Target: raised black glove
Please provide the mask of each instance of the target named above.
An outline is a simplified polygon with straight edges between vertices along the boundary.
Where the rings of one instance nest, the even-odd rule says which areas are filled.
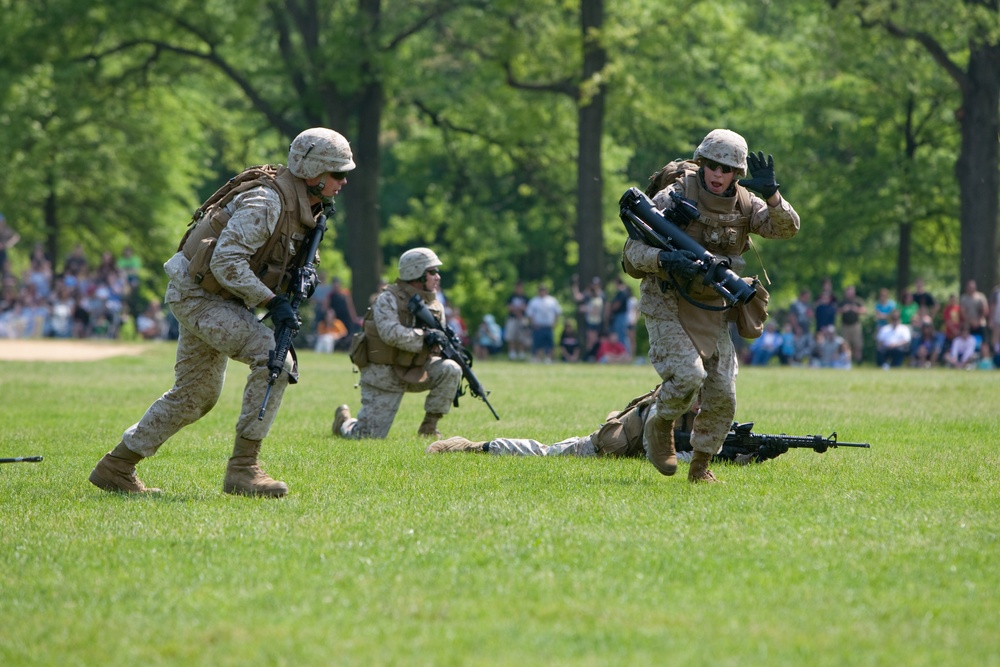
[[[685,250],[674,250],[672,251],[660,251],[658,258],[658,262],[661,267],[666,270],[682,276],[686,279],[693,279],[698,273],[699,269],[697,264],[698,258],[693,252]]]
[[[747,159],[750,174],[752,178],[740,180],[739,184],[760,194],[764,199],[768,199],[778,191],[779,185],[775,180],[773,156],[769,155],[765,158],[763,152],[754,153],[750,152]]]
[[[442,348],[447,344],[448,340],[447,336],[442,332],[435,329],[431,329],[426,332],[424,336],[424,342],[428,349],[434,349],[435,347]]]
[[[295,331],[299,330],[300,323],[286,296],[279,295],[272,298],[266,305],[276,331],[282,326],[284,326]]]

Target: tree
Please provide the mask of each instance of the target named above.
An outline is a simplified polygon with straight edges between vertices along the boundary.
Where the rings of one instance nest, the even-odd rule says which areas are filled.
[[[831,7],[854,14],[863,28],[881,28],[892,37],[919,44],[954,82],[961,94],[962,104],[954,113],[961,130],[961,151],[954,167],[960,190],[961,236],[960,283],[964,284],[971,278],[984,288],[997,284],[998,266],[998,226],[1000,222],[1000,148],[996,139],[1000,134],[1000,39],[1000,4],[995,0],[938,0],[934,2],[907,3],[903,6],[887,0],[829,0]]]

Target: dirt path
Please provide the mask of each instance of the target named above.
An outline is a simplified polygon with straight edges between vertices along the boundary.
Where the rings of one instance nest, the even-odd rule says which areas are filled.
[[[120,343],[116,341],[31,339],[0,340],[0,361],[93,361],[121,355],[138,355],[148,349],[148,345]]]

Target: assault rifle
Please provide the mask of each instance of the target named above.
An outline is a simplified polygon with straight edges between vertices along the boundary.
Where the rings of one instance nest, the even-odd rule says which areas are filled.
[[[472,396],[483,400],[496,419],[500,420],[499,416],[488,400],[489,393],[472,372],[472,357],[464,347],[450,326],[443,326],[434,316],[419,294],[413,296],[408,303],[408,311],[414,315],[417,321],[425,327],[440,331],[445,334],[447,341],[442,347],[442,356],[457,363],[460,367],[464,378],[468,384]],[[460,398],[465,392],[460,385],[456,393],[453,404],[458,407]]]
[[[289,303],[299,323],[298,310],[302,302],[308,300],[318,283],[315,258],[326,229],[327,215],[336,212],[331,204],[320,215],[312,232],[307,252],[302,256],[302,265],[295,269],[288,286]],[[258,416],[258,420],[263,420],[272,388],[284,367],[289,353],[295,358],[292,340],[299,330],[281,324],[275,331],[275,348],[269,352],[268,371],[269,369],[268,386]],[[298,381],[297,374],[290,374],[288,383],[293,384]]]
[[[818,435],[798,436],[764,434],[752,433],[754,422],[738,423],[734,422],[724,442],[721,450],[714,458],[734,462],[760,462],[777,457],[793,448],[809,448],[818,453],[824,453],[830,448],[845,447],[870,448],[870,443],[839,442],[836,431],[826,438]],[[674,434],[675,438],[675,447],[677,451],[692,451],[689,432],[676,430]]]
[[[756,296],[756,289],[731,270],[728,259],[714,255],[680,229],[701,216],[695,203],[673,191],[669,194],[675,206],[665,213],[658,210],[647,196],[634,186],[627,190],[620,199],[620,216],[630,237],[653,247],[668,251],[682,250],[693,253],[697,259],[694,263],[702,277],[704,283],[715,289],[731,307],[739,303],[748,303]]]
[[[0,458],[0,464],[8,463],[29,462],[39,462],[43,461],[43,456],[30,456],[27,457]]]

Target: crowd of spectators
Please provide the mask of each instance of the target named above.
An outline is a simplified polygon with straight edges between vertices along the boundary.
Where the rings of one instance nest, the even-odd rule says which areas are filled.
[[[745,364],[766,365],[777,359],[779,364],[846,369],[869,361],[884,369],[903,367],[926,368],[938,367],[991,369],[1000,368],[1000,284],[988,296],[980,292],[974,280],[967,281],[961,294],[950,294],[942,306],[918,278],[911,289],[904,290],[896,301],[887,287],[879,288],[869,308],[853,286],[847,286],[838,298],[828,279],[815,300],[810,289],[803,289],[787,308],[773,314],[761,337],[745,346],[741,356]]]

